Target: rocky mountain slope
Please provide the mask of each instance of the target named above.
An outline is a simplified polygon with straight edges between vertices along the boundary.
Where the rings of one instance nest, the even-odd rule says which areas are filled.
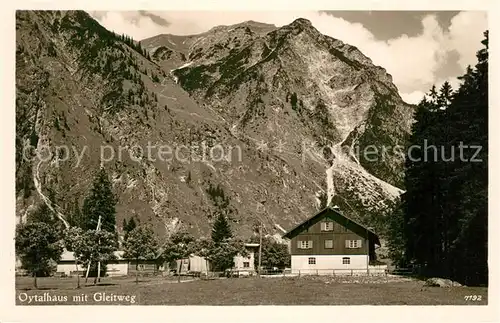
[[[354,47],[321,34],[307,20],[299,19],[281,28],[251,21],[231,26],[216,27],[203,34],[188,36],[162,35],[141,41],[144,52],[137,45],[106,30],[84,12],[34,12],[18,11],[16,19],[16,171],[17,215],[19,220],[41,203],[48,203],[63,219],[72,210],[74,199],[81,203],[91,184],[91,174],[102,165],[109,171],[118,199],[118,223],[131,216],[155,223],[159,233],[173,230],[182,225],[199,234],[208,234],[214,210],[221,205],[229,211],[234,230],[243,237],[249,236],[256,221],[262,221],[268,234],[275,235],[310,216],[325,202],[337,203],[347,215],[367,223],[383,215],[402,187],[402,155],[390,150],[375,160],[364,158],[355,152],[372,145],[379,149],[404,143],[412,121],[412,107],[403,102],[389,75]],[[23,157],[23,152],[44,154],[44,147],[70,146],[69,158],[61,151],[45,159]],[[181,158],[159,160],[158,145],[167,145],[171,149],[182,148]],[[147,156],[147,145],[152,146],[153,158]],[[102,146],[107,160],[101,162]],[[79,163],[75,152],[82,156]],[[31,144],[35,149],[23,149]],[[207,151],[217,153],[207,157]],[[116,158],[109,158],[112,150]]]

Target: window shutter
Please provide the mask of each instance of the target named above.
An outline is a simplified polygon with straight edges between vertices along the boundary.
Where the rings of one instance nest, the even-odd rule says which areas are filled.
[[[301,249],[301,241],[299,240],[297,240],[297,248],[300,249]]]
[[[357,244],[359,249],[360,248],[362,247],[362,240],[358,240]]]
[[[349,240],[345,240],[345,248],[349,248]]]
[[[309,240],[309,248],[312,249],[313,247],[313,241],[311,240]]]
[[[325,222],[321,222],[321,231],[326,231],[326,223]]]

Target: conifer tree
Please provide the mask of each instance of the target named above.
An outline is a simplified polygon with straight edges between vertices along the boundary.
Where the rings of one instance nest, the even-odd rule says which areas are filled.
[[[137,226],[137,225],[133,217],[129,220],[128,224],[128,228],[127,229],[129,232],[136,228]]]
[[[84,219],[79,205],[78,199],[79,198],[75,197],[72,204],[70,211],[69,209],[68,220],[68,224],[73,227],[83,228],[85,225]]]
[[[437,102],[438,96],[437,90],[435,85],[433,85],[430,90],[429,95],[431,103],[435,104]]]
[[[225,216],[222,212],[218,212],[218,215],[215,220],[213,225],[211,237],[212,237],[212,241],[217,244],[222,242],[232,237],[231,229],[229,224]]]
[[[95,230],[98,222],[99,216],[101,216],[102,224],[101,229],[109,232],[116,233],[116,214],[115,207],[117,202],[113,193],[111,183],[104,168],[100,168],[95,177],[89,195],[85,198],[82,211],[84,219],[84,230]]]
[[[464,76],[459,78],[463,84],[454,93],[449,83],[445,83],[438,92],[434,86],[430,92],[418,105],[409,145],[421,148],[409,152],[406,162],[405,179],[406,193],[404,194],[402,212],[396,212],[391,220],[395,229],[390,231],[391,253],[394,259],[404,255],[403,260],[420,266],[423,274],[448,277],[470,285],[486,284],[488,280],[487,246],[488,206],[488,32],[482,44],[486,47],[477,52],[478,62],[474,68],[469,66]],[[398,250],[400,245],[404,245],[404,250]],[[425,149],[433,144],[435,148]],[[402,234],[398,233],[398,228],[403,230]]]
[[[446,109],[451,103],[453,92],[453,90],[451,85],[447,80],[446,83],[445,81],[440,89],[440,91],[438,99],[438,105],[439,105],[441,109]]]
[[[27,219],[27,223],[43,223],[47,224],[52,227],[60,233],[64,230],[64,225],[57,217],[54,213],[44,201],[32,213],[28,214]],[[53,191],[49,191],[48,195],[50,201],[55,201],[55,194]]]
[[[46,223],[50,225],[54,225],[57,221],[54,217],[53,213],[50,209],[46,204],[42,202],[35,210],[35,211],[28,215],[27,220],[27,221],[32,223],[35,222],[41,222]]]
[[[128,234],[132,231],[137,227],[137,225],[133,217],[131,217],[128,222],[125,218],[123,221],[123,224],[124,240],[127,240]]]

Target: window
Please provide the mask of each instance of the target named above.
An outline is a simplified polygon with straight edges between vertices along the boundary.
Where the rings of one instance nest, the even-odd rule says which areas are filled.
[[[321,225],[321,231],[333,231],[334,225],[334,223],[330,221],[326,222],[322,222]]]
[[[311,249],[313,244],[313,241],[311,240],[300,240],[302,241],[298,241],[298,246],[296,246],[300,249]]]
[[[345,240],[345,247],[348,248],[361,248],[362,246],[362,240]]]
[[[333,247],[333,240],[325,240],[324,243],[324,248],[327,249],[332,249]]]
[[[243,262],[243,267],[245,268],[249,268],[250,266],[249,267],[249,262]]]
[[[313,265],[317,264],[316,263],[316,258],[312,257],[309,257],[308,260],[308,264]]]
[[[350,264],[350,258],[348,257],[343,257],[342,260],[342,264]]]

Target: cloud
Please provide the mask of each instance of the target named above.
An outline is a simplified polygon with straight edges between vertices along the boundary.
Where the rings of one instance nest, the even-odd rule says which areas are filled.
[[[422,100],[425,95],[425,93],[421,91],[414,91],[410,93],[400,93],[401,96],[406,103],[413,104],[417,104]]]
[[[146,15],[144,12],[108,12],[104,15],[100,13],[94,15],[104,26],[117,32],[129,34],[136,39],[142,39],[163,33],[168,33],[181,35],[202,33],[217,25],[229,25],[251,20],[273,24],[280,26],[290,23],[297,18],[302,17],[310,20],[315,27],[322,33],[341,40],[357,47],[377,65],[384,67],[393,77],[394,82],[405,99],[414,102],[421,93],[427,92],[432,85],[442,81],[443,76],[436,73],[447,61],[450,52],[458,53],[458,61],[464,72],[467,65],[474,65],[476,60],[475,53],[480,47],[480,42],[487,27],[487,18],[485,12],[461,12],[452,18],[449,28],[445,30],[440,26],[435,16],[429,14],[421,19],[421,33],[414,36],[403,35],[386,41],[379,40],[366,28],[361,24],[352,22],[321,12],[307,12],[289,11],[285,12],[269,11],[243,11],[223,13],[214,11],[185,11],[181,12],[169,11],[148,11]],[[447,77],[454,78],[455,74]]]
[[[427,92],[428,92],[426,88],[426,91],[414,91],[410,93],[400,93],[401,96],[405,102],[412,104],[418,104],[424,97]],[[458,89],[461,83],[460,80],[459,81],[457,77],[449,77],[445,79],[440,79],[435,82],[434,84],[438,90],[440,89],[442,85],[446,82],[450,83],[451,86],[454,91]]]
[[[147,11],[141,10],[138,11],[138,12],[141,16],[149,18],[154,23],[160,25],[158,26],[163,26],[165,27],[170,25],[170,23],[166,20],[160,16]]]
[[[479,48],[478,44],[483,38],[483,32],[488,28],[487,17],[486,13],[477,11],[472,11],[468,12],[462,12],[452,18],[449,29],[448,50],[456,50],[459,54],[459,64],[465,69],[469,65],[475,65],[476,59],[476,52]]]

